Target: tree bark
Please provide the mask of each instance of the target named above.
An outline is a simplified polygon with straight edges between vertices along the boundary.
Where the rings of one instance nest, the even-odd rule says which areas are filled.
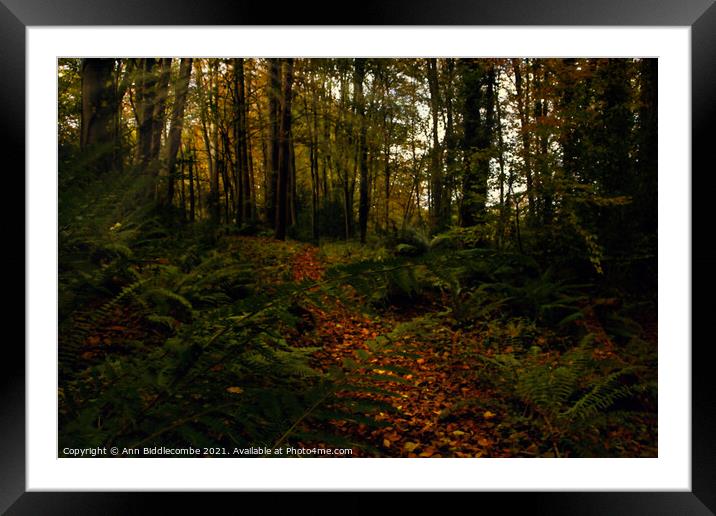
[[[154,69],[155,63],[155,59],[151,58],[141,60],[141,81],[137,91],[137,98],[140,122],[138,130],[138,151],[139,157],[138,162],[143,172],[146,171],[152,159],[152,148],[153,118],[156,93],[155,88],[157,80]]]
[[[160,203],[165,206],[171,206],[174,196],[175,174],[176,156],[180,146],[183,127],[186,99],[190,80],[192,65],[192,58],[182,58],[180,64],[180,70],[175,90],[175,96],[171,116],[170,127],[167,145],[166,167],[167,173],[167,193],[166,198],[163,198]]]
[[[236,225],[241,226],[250,216],[250,203],[248,183],[248,160],[246,122],[246,106],[244,72],[244,62],[242,58],[233,59],[234,73],[235,106],[234,120],[236,167],[236,181],[237,185],[236,206]]]
[[[97,172],[104,172],[112,169],[115,140],[115,120],[117,102],[114,93],[113,83],[114,59],[83,59],[81,68],[82,90],[81,130],[80,143],[82,152],[89,158],[90,168]]]
[[[438,232],[442,231],[445,226],[445,213],[443,202],[444,201],[441,152],[438,133],[438,124],[440,105],[440,100],[437,59],[433,58],[427,60],[427,75],[430,94],[430,99],[432,123],[432,132],[431,167],[430,171],[431,183],[431,208],[430,212],[431,218],[430,224],[433,231]]]
[[[270,143],[268,180],[266,196],[266,217],[269,225],[276,227],[277,197],[277,184],[279,172],[279,149],[280,107],[279,103],[281,94],[281,62],[277,59],[271,59],[269,69],[269,88],[268,92],[269,102],[269,135]]]
[[[465,98],[463,114],[464,122],[464,131],[463,148],[465,155],[465,169],[463,181],[463,200],[461,214],[462,227],[466,227],[484,223],[486,214],[487,187],[489,176],[489,153],[492,138],[494,81],[494,64],[485,65],[477,60],[469,59],[464,62],[463,82]],[[487,86],[487,92],[483,95],[482,88],[483,84]],[[481,114],[481,109],[485,109],[485,117]]]
[[[526,96],[521,69],[520,60],[516,59],[512,59],[512,63],[515,80],[516,91],[518,112],[520,120],[520,133],[522,142],[523,160],[528,200],[528,222],[530,223],[534,220],[535,212],[535,199],[532,172],[531,151],[530,147],[528,121],[526,107]]]
[[[189,220],[194,223],[195,220],[195,198],[194,177],[195,151],[192,145],[190,149],[188,166],[189,170]]]
[[[366,136],[367,130],[365,116],[365,102],[363,90],[363,83],[365,76],[365,59],[359,58],[355,58],[354,91],[356,112],[358,119],[359,128],[358,149],[359,171],[359,222],[360,240],[361,244],[365,244],[366,240],[368,216],[369,210],[367,153]]]
[[[152,118],[151,153],[151,157],[152,161],[158,161],[160,155],[161,145],[161,140],[165,123],[166,107],[166,103],[168,95],[168,87],[170,76],[172,58],[162,58],[160,61],[160,70],[158,80],[156,84],[156,93],[154,102]],[[155,173],[158,173],[159,169],[157,166]]]
[[[638,163],[636,172],[637,196],[635,196],[635,208],[637,212],[636,216],[640,223],[640,230],[645,234],[656,235],[658,227],[657,178],[658,168],[657,164],[658,152],[658,134],[657,130],[658,122],[658,60],[654,58],[645,59],[641,61],[639,68],[641,84],[640,89],[640,95],[638,149]]]
[[[452,217],[452,195],[456,187],[456,167],[455,167],[458,143],[454,127],[454,90],[455,60],[449,57],[446,61],[446,70],[447,80],[445,104],[446,104],[445,155],[445,167],[446,171],[444,188],[445,192],[444,202],[445,222],[448,227],[451,223]]]
[[[283,80],[281,98],[281,113],[279,129],[278,175],[277,186],[278,193],[277,197],[276,222],[275,238],[279,240],[285,240],[288,214],[288,183],[290,171],[290,159],[291,103],[293,76],[293,59],[288,57],[285,61],[285,72]]]

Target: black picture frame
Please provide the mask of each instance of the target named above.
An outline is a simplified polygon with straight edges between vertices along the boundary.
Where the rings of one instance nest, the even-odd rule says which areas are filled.
[[[713,0],[504,0],[495,2],[462,0],[399,0],[389,3],[378,0],[362,0],[352,11],[328,2],[279,4],[238,0],[128,0],[118,3],[108,0],[0,0],[0,141],[5,152],[2,159],[16,158],[15,166],[7,166],[4,180],[13,179],[19,184],[6,187],[15,193],[25,192],[24,177],[18,170],[25,170],[25,30],[27,26],[110,25],[462,25],[691,26],[692,116],[692,180],[698,176],[699,189],[692,189],[692,277],[700,279],[692,284],[692,492],[478,493],[479,503],[498,502],[502,511],[521,509],[533,514],[714,514],[716,507],[716,400],[710,355],[711,339],[696,339],[696,335],[707,336],[710,307],[706,301],[716,285],[713,277],[716,255],[707,237],[712,224],[706,196],[711,196],[714,171],[711,149],[716,115],[716,8]],[[117,493],[25,492],[25,354],[19,338],[5,337],[0,362],[0,512],[11,514],[141,514],[149,507],[148,502],[160,501],[164,512],[194,512],[187,493],[155,494]],[[5,276],[21,277],[16,271],[25,270],[25,226],[16,222],[18,210],[4,207],[6,225],[22,233],[23,245],[12,252]],[[351,492],[350,501],[340,506],[364,512],[373,504],[371,498]],[[16,311],[25,310],[25,305],[7,297]],[[255,495],[243,493],[241,507]],[[422,496],[414,496],[410,504],[423,504]],[[231,498],[235,494],[220,494],[219,499]],[[18,314],[6,320],[19,321]]]

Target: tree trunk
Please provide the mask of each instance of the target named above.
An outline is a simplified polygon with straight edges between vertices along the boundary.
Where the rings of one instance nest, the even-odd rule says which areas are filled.
[[[444,198],[443,187],[444,189],[441,165],[441,152],[438,133],[438,122],[440,106],[437,59],[432,58],[427,60],[427,75],[430,93],[430,100],[432,120],[432,135],[433,139],[431,153],[431,167],[430,171],[431,183],[431,207],[430,211],[431,219],[430,223],[431,227],[434,232],[439,232],[443,230],[445,226],[445,213],[443,203]]]
[[[155,88],[157,80],[154,72],[155,60],[151,58],[141,60],[141,81],[137,91],[137,99],[139,110],[140,123],[138,130],[138,162],[143,172],[146,170],[152,159],[152,136],[154,107],[156,94]]]
[[[191,222],[195,222],[195,197],[194,180],[194,176],[195,152],[193,146],[190,150],[189,159],[188,166],[189,164],[189,218]]]
[[[639,67],[641,80],[640,95],[638,146],[638,163],[636,171],[636,179],[637,189],[635,193],[635,207],[637,220],[639,220],[640,230],[643,234],[656,235],[658,226],[657,180],[658,134],[657,130],[658,114],[657,106],[658,96],[658,60],[654,58],[642,59]]]
[[[180,151],[181,156],[180,161],[180,170],[178,179],[180,183],[180,190],[181,212],[181,219],[184,224],[187,218],[185,183],[184,179],[185,175],[186,156],[184,151],[182,148]]]
[[[456,186],[456,173],[455,166],[457,151],[457,139],[454,128],[453,104],[454,90],[455,60],[449,57],[446,62],[447,85],[445,102],[446,106],[445,151],[445,167],[446,171],[444,188],[445,192],[444,202],[445,222],[448,227],[451,223],[452,217],[452,194],[455,190]]]
[[[167,187],[167,196],[160,203],[166,206],[171,206],[174,195],[176,155],[181,144],[181,138],[183,126],[185,105],[190,80],[192,65],[192,58],[182,58],[180,64],[180,71],[175,90],[175,96],[171,116],[170,127],[167,145],[166,167],[168,184]]]
[[[313,213],[313,236],[317,246],[320,239],[320,223],[319,216],[320,194],[320,182],[318,166],[318,149],[319,151],[318,138],[319,131],[318,122],[317,92],[314,82],[312,95],[313,103],[312,108],[313,120],[312,143],[311,147],[312,153],[311,165],[313,182],[313,197],[314,197],[312,209]],[[324,197],[326,193],[324,189]]]
[[[369,210],[367,153],[366,136],[367,130],[365,116],[365,101],[363,91],[363,83],[365,76],[365,59],[355,58],[354,92],[356,111],[359,127],[358,149],[359,171],[359,220],[360,242],[365,245],[366,240],[368,216]]]
[[[297,202],[298,204],[297,187],[296,171],[295,152],[293,132],[291,129],[289,135],[289,178],[288,183],[289,187],[288,194],[288,204],[289,208],[288,213],[288,226],[292,226],[296,224],[297,220]]]
[[[113,84],[114,59],[83,59],[81,68],[82,88],[81,133],[80,141],[82,152],[89,158],[90,168],[97,172],[104,172],[111,169],[113,164],[116,103]]]
[[[493,115],[494,75],[494,66],[490,64],[486,65],[474,59],[469,59],[464,62],[463,82],[465,95],[465,101],[463,114],[464,122],[464,137],[463,144],[465,156],[465,169],[463,183],[463,201],[461,213],[461,220],[463,227],[472,226],[484,223],[486,214],[487,187],[489,176],[489,152],[491,144]],[[482,88],[486,83],[488,91],[483,95]],[[486,110],[485,117],[481,112],[481,108]]]
[[[218,181],[217,164],[215,156],[212,152],[212,144],[209,131],[210,120],[208,111],[211,107],[211,98],[206,99],[206,90],[211,95],[212,90],[210,73],[209,84],[203,82],[204,71],[202,70],[201,61],[195,61],[197,84],[197,89],[200,113],[202,135],[207,157],[207,164],[209,176],[210,189],[208,203],[208,209],[211,219],[214,223],[218,223],[219,198],[218,197]],[[199,181],[198,168],[197,169],[197,179],[199,199],[201,204],[201,189]],[[216,145],[213,152],[217,152]],[[211,73],[211,64],[209,68]]]
[[[507,212],[507,206],[505,196],[505,150],[502,126],[503,126],[502,117],[502,112],[500,106],[499,99],[495,97],[495,103],[498,153],[499,173],[498,181],[499,189],[499,215],[497,231],[497,248],[502,250],[505,231]]]
[[[528,224],[534,220],[535,212],[535,201],[532,172],[531,154],[529,136],[529,132],[526,105],[527,103],[520,62],[518,59],[513,59],[512,63],[515,80],[518,113],[520,120],[520,132],[522,143],[523,157],[526,185],[528,200]]]
[[[241,226],[248,217],[247,213],[248,205],[247,199],[248,190],[247,186],[248,178],[248,161],[246,139],[246,108],[244,74],[244,62],[242,58],[237,58],[233,60],[234,72],[234,89],[235,93],[234,118],[235,149],[236,159],[236,182],[237,186],[236,205],[236,225]]]
[[[165,123],[166,105],[172,58],[162,58],[160,62],[160,67],[159,77],[156,86],[156,92],[152,116],[151,155],[151,159],[157,166],[160,154],[161,144],[161,140]],[[159,173],[158,165],[153,173]]]
[[[282,86],[281,103],[281,113],[279,129],[278,176],[277,187],[278,193],[277,198],[276,223],[275,238],[279,240],[285,240],[286,235],[288,202],[287,202],[290,161],[291,103],[293,76],[293,59],[288,57],[285,61],[285,72]]]
[[[270,145],[268,179],[266,198],[266,217],[269,225],[276,227],[277,197],[277,186],[279,171],[279,143],[280,107],[279,103],[281,94],[281,62],[277,59],[271,59],[269,70],[269,89],[268,93],[269,101],[269,121]]]

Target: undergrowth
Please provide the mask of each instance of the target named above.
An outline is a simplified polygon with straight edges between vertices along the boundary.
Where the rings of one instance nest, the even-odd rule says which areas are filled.
[[[371,455],[381,454],[371,443],[334,431],[333,422],[341,421],[364,427],[386,427],[384,414],[393,411],[391,385],[411,377],[409,370],[383,363],[377,373],[374,365],[382,355],[400,353],[394,344],[407,334],[416,343],[429,343],[464,366],[461,375],[491,397],[488,413],[500,414],[489,424],[513,456],[612,456],[655,455],[656,352],[625,304],[616,303],[596,286],[570,280],[525,254],[477,247],[456,240],[455,232],[429,240],[423,235],[402,234],[365,246],[348,242],[323,243],[319,256],[327,268],[322,279],[293,280],[291,262],[303,244],[237,235],[236,228],[169,223],[164,215],[148,209],[132,210],[138,194],[117,174],[93,186],[70,184],[60,201],[59,248],[59,409],[60,447],[168,445],[206,447],[276,446],[290,443],[350,447]],[[339,299],[347,306],[393,321],[390,331],[370,339],[340,364],[322,366],[314,359],[322,344],[308,345],[301,337],[317,331],[310,310],[326,310],[327,299]],[[441,413],[440,418],[479,417],[486,400],[466,397]]]

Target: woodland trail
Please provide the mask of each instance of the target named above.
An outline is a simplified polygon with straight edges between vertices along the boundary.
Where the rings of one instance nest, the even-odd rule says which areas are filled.
[[[440,340],[441,345],[428,339],[418,339],[409,331],[392,340],[391,350],[385,353],[369,355],[368,366],[358,369],[359,374],[377,374],[386,380],[379,382],[381,388],[394,394],[369,394],[393,406],[396,412],[381,412],[374,417],[388,425],[378,429],[344,421],[332,421],[335,431],[348,438],[370,443],[384,457],[456,457],[507,456],[511,450],[498,448],[496,432],[497,415],[480,407],[479,399],[486,395],[474,387],[473,364],[466,363],[463,355],[454,355],[444,344],[447,338],[454,344],[461,336],[443,327],[445,334]],[[316,367],[323,369],[333,366],[342,366],[348,361],[357,362],[370,352],[369,341],[390,334],[398,326],[411,320],[416,309],[395,310],[376,316],[361,313],[359,301],[349,305],[336,298],[326,299],[324,307],[307,306],[314,332],[300,337],[305,345],[323,347],[315,355]],[[294,280],[321,280],[325,269],[317,247],[308,245],[294,255],[291,268]],[[361,450],[356,449],[353,456],[361,456]],[[396,371],[408,371],[399,375]]]

